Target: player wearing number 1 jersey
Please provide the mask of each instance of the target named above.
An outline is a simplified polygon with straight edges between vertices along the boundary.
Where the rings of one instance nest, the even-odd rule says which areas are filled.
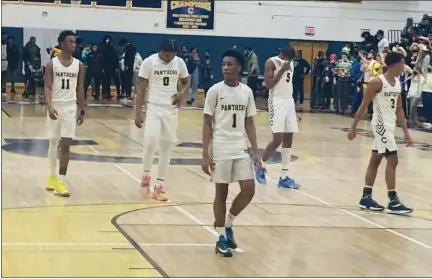
[[[185,62],[180,58],[176,56],[178,49],[177,43],[173,40],[167,40],[162,45],[159,53],[154,54],[144,60],[139,71],[139,88],[136,103],[136,112],[135,125],[141,129],[143,120],[142,113],[142,105],[147,102],[147,107],[144,132],[143,173],[140,192],[144,196],[148,196],[150,189],[151,168],[156,151],[159,153],[158,174],[153,192],[153,198],[162,201],[167,201],[168,197],[163,189],[164,182],[170,162],[173,144],[177,141],[177,118],[178,108],[187,96],[189,85],[189,76]],[[178,82],[180,79],[182,88],[178,92]]]
[[[44,91],[48,114],[47,120],[48,124],[49,149],[48,154],[50,169],[51,173],[46,188],[49,191],[54,191],[54,194],[68,198],[70,194],[65,185],[65,178],[68,166],[70,153],[70,147],[75,134],[76,124],[81,125],[84,119],[84,107],[85,103],[84,90],[84,81],[85,69],[83,63],[71,56],[75,50],[76,40],[76,36],[73,31],[65,30],[59,34],[58,41],[62,50],[61,54],[49,61],[47,65],[44,80]],[[58,148],[60,145],[60,161],[59,176],[57,177],[55,168],[58,156]],[[81,110],[77,120],[77,94],[78,96],[78,102]]]
[[[213,181],[216,185],[216,192],[213,206],[215,221],[215,227],[220,236],[215,248],[216,254],[226,257],[232,257],[231,249],[236,249],[237,245],[234,239],[234,235],[231,227],[234,219],[250,202],[254,195],[255,184],[251,157],[249,153],[245,133],[248,137],[252,148],[252,157],[258,166],[261,162],[257,152],[256,132],[253,117],[257,113],[252,90],[246,85],[239,82],[239,74],[244,64],[244,57],[238,50],[228,50],[223,55],[222,68],[224,77],[224,81],[217,83],[209,89],[205,100],[202,138],[203,146],[203,171],[211,176]],[[241,191],[234,200],[228,214],[226,214],[226,201],[228,193],[228,185],[233,182],[239,182]]]
[[[388,196],[390,200],[387,209],[388,213],[399,214],[404,214],[412,212],[413,210],[404,206],[399,199],[395,189],[396,185],[396,167],[398,163],[397,146],[394,134],[396,119],[404,131],[407,146],[412,146],[412,141],[408,130],[401,99],[401,86],[398,76],[404,71],[404,58],[402,54],[395,52],[390,52],[385,59],[385,63],[388,68],[386,72],[371,80],[364,95],[361,106],[359,108],[353,123],[348,133],[348,139],[353,140],[356,136],[356,128],[358,123],[366,111],[370,102],[373,101],[373,115],[371,123],[374,137],[372,152],[365,177],[365,183],[362,197],[359,203],[360,209],[369,209],[375,211],[383,211],[384,207],[376,202],[372,197],[372,190],[377,174],[378,168],[383,157],[387,159],[387,164],[385,172],[385,178],[388,190]]]
[[[262,184],[266,184],[266,171],[265,164],[272,153],[282,144],[282,167],[278,187],[291,188],[297,189],[299,185],[295,183],[293,179],[288,175],[288,171],[292,153],[292,147],[293,135],[298,132],[297,118],[295,108],[295,103],[293,97],[293,86],[292,79],[294,71],[294,65],[293,60],[295,56],[295,52],[293,48],[289,46],[281,50],[280,54],[267,60],[265,66],[265,85],[269,90],[268,108],[271,128],[273,135],[273,139],[267,146],[262,158],[263,162],[263,167],[259,170],[255,170],[257,181]]]

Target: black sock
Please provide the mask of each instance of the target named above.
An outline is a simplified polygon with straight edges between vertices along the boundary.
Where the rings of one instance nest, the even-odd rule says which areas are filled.
[[[65,176],[67,172],[67,167],[60,167],[59,170],[59,175],[61,175]]]
[[[369,186],[365,186],[363,189],[363,198],[367,197],[371,197],[372,195],[372,190],[373,188]]]
[[[395,190],[389,190],[388,192],[388,196],[391,202],[392,201],[398,200],[398,198],[397,194]]]

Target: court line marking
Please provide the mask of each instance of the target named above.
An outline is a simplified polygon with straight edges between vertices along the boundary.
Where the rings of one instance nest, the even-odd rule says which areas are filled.
[[[20,247],[43,246],[51,246],[55,247],[60,246],[83,246],[87,247],[94,246],[98,247],[109,246],[126,246],[131,247],[133,246],[129,243],[124,242],[120,243],[109,243],[87,242],[3,242],[1,246],[8,247]],[[152,246],[173,247],[202,247],[213,246],[216,244],[194,243],[137,243],[138,245],[143,246]]]
[[[341,208],[333,204],[315,196],[311,194],[299,190],[295,190],[302,195],[328,206],[338,210],[348,215],[357,219],[365,222],[376,227],[384,230],[390,233],[416,244],[428,249],[432,249],[432,246],[429,245],[408,236],[388,228],[378,223],[372,221],[359,215]],[[278,183],[279,182],[275,179],[271,177],[267,177],[268,179],[276,183]]]
[[[219,237],[219,234],[215,230],[208,226],[202,221],[198,218],[186,210],[182,207],[175,204],[174,208],[187,217],[191,220],[199,225],[215,237]],[[126,170],[122,167],[116,164],[115,167],[134,180],[138,183],[141,183],[140,179],[137,178],[128,171]],[[245,251],[240,248],[235,249],[236,252],[242,253]],[[168,203],[172,203],[172,201],[168,201]],[[152,190],[152,188],[149,189]]]
[[[88,146],[88,150],[89,149],[95,153],[95,154],[99,154],[100,152],[95,149],[94,147],[90,146]]]

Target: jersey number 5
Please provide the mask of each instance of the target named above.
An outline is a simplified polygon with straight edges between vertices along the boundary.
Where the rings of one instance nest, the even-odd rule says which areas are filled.
[[[165,86],[169,86],[169,77],[164,77],[163,80],[163,85]]]
[[[65,90],[63,89],[69,90],[70,88],[70,86],[69,79],[62,79],[62,82],[61,89]]]
[[[290,82],[291,78],[291,73],[289,72],[287,73],[286,82]]]

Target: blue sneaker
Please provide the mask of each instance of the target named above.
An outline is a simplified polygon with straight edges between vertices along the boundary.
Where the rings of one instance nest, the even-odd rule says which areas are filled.
[[[235,241],[233,232],[232,228],[225,227],[225,232],[226,238],[229,248],[234,249],[236,249],[238,246],[236,242]]]
[[[300,185],[296,183],[295,182],[292,177],[287,176],[284,178],[280,178],[279,182],[278,183],[278,187],[282,188],[299,189],[300,187]]]
[[[367,197],[362,197],[359,203],[359,207],[362,209],[365,209],[373,211],[382,211],[386,208],[385,207],[379,204],[374,200],[373,200],[371,196],[365,196]]]
[[[228,243],[225,237],[226,236],[221,235],[220,234],[219,239],[216,243],[215,251],[217,255],[219,255],[223,257],[232,257],[232,253],[230,247],[229,249]]]
[[[258,183],[262,184],[266,184],[266,172],[267,172],[266,168],[262,167],[260,170],[256,164],[254,167],[255,173],[255,177],[258,182]]]

